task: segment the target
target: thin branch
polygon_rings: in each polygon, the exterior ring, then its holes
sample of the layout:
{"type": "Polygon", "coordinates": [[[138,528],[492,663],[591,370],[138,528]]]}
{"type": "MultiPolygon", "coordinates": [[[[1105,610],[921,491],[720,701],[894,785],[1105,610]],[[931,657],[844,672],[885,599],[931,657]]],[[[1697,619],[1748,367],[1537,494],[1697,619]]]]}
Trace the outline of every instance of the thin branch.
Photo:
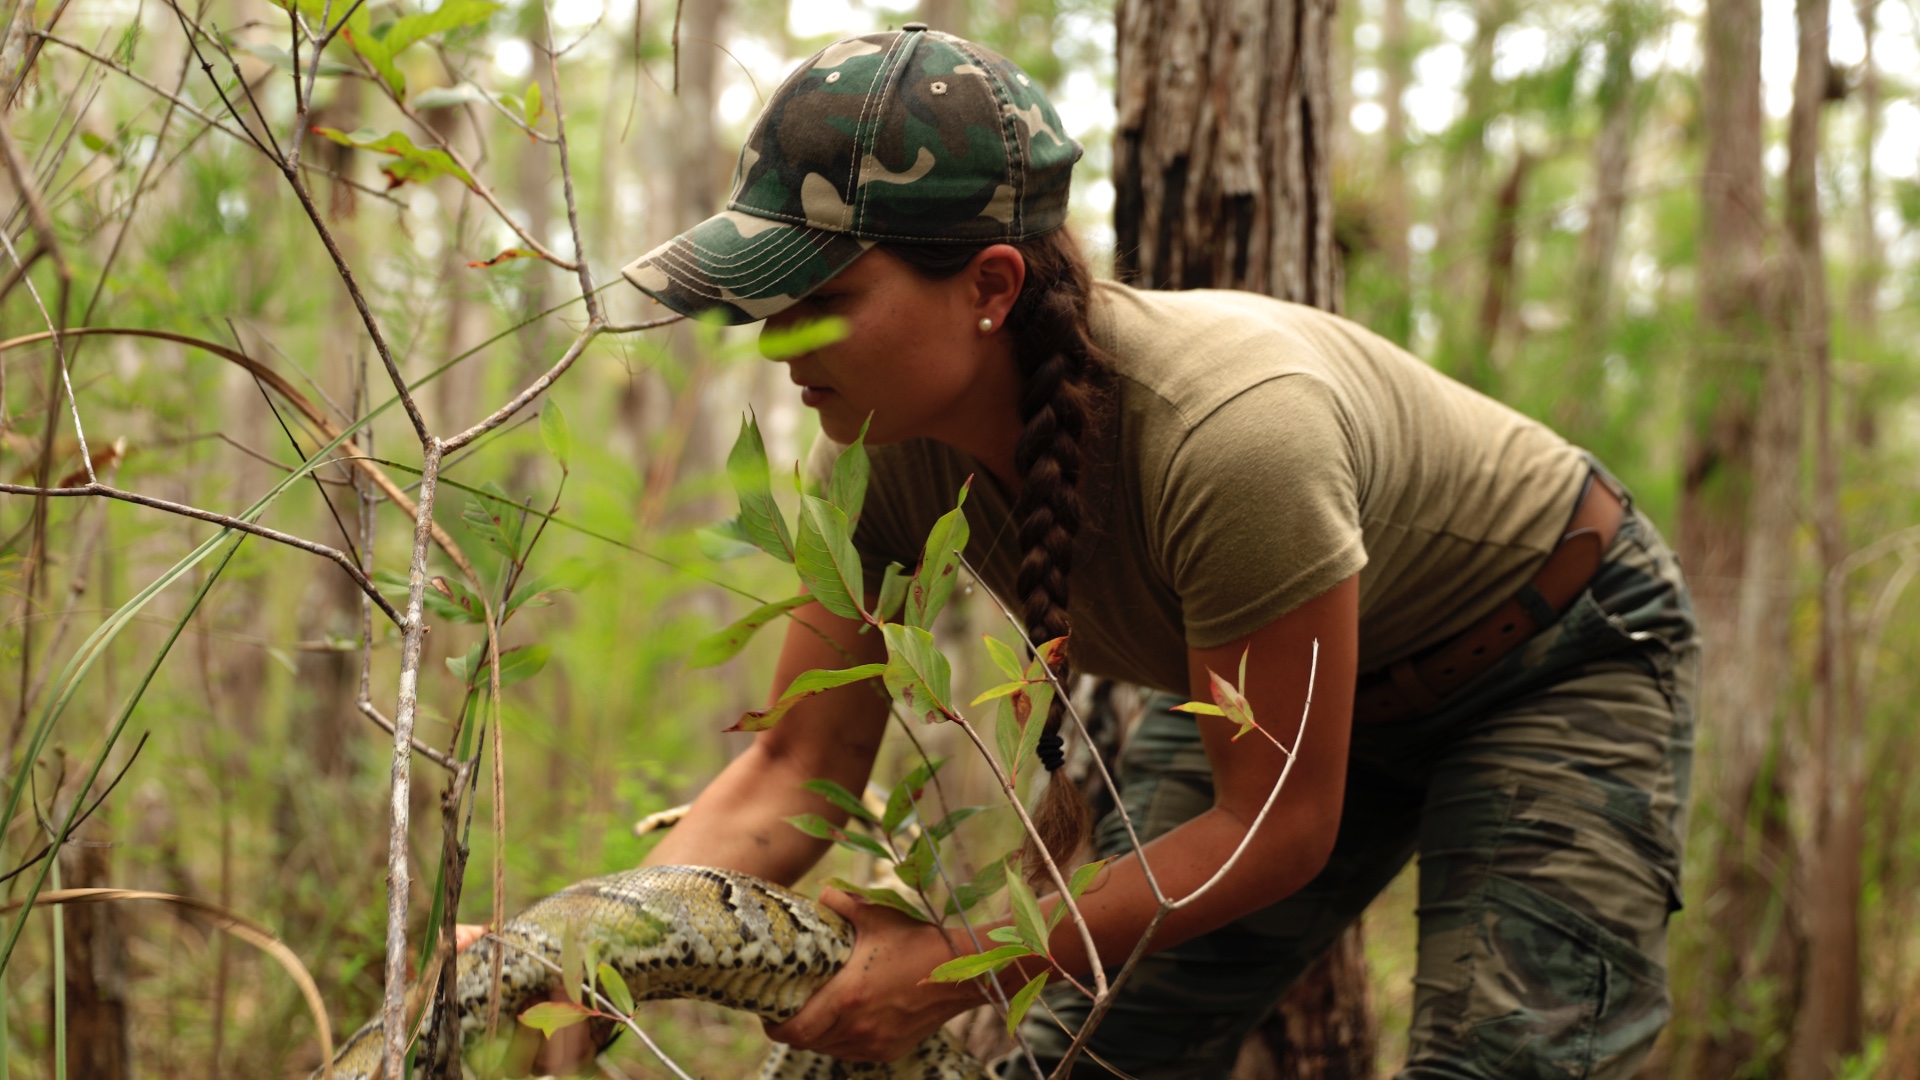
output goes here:
{"type": "MultiPolygon", "coordinates": [[[[1090,964],[1095,986],[1092,996],[1104,996],[1107,992],[1107,980],[1089,927],[1081,913],[1062,872],[1044,843],[1039,842],[1040,835],[1011,781],[971,723],[963,718],[956,718],[953,722],[959,725],[979,751],[1018,817],[1026,834],[1035,840],[1035,847],[1058,893],[1060,901],[1067,906],[1071,920],[1079,934],[1090,964]]],[[[1076,986],[1081,984],[1062,969],[1061,974],[1076,986]]]]}
{"type": "MultiPolygon", "coordinates": [[[[1124,803],[1117,795],[1120,789],[1100,753],[1091,753],[1091,758],[1108,790],[1116,794],[1115,807],[1127,832],[1134,852],[1142,852],[1145,846],[1124,803]]],[[[981,589],[995,603],[1030,652],[1037,654],[1037,646],[1028,636],[1022,622],[991,588],[986,587],[985,579],[960,552],[955,552],[962,564],[980,585],[981,589]]],[[[1067,716],[1071,718],[1079,735],[1091,747],[1093,743],[1092,737],[1079,711],[1073,704],[1071,694],[1048,665],[1042,663],[1041,668],[1053,686],[1067,716]]],[[[1165,903],[1167,898],[1150,866],[1142,859],[1141,866],[1157,902],[1165,903]]]]}
{"type": "MultiPolygon", "coordinates": [[[[234,129],[178,94],[173,94],[123,65],[75,42],[41,31],[30,31],[33,35],[73,51],[135,82],[156,95],[170,101],[202,122],[234,139],[252,142],[250,136],[234,129]]],[[[396,205],[403,205],[390,194],[355,180],[328,168],[303,163],[298,166],[301,171],[325,176],[331,180],[351,187],[362,193],[396,205]]]]}
{"type": "MultiPolygon", "coordinates": [[[[458,764],[446,755],[424,743],[416,737],[409,736],[411,745],[415,751],[450,772],[458,771],[458,764]]],[[[391,736],[396,735],[396,725],[381,713],[369,698],[356,699],[356,708],[364,715],[391,736]]]]}
{"type": "MultiPolygon", "coordinates": [[[[73,822],[72,828],[77,829],[98,809],[126,775],[148,741],[151,732],[143,732],[128,758],[101,792],[73,822]]],[[[54,843],[50,842],[15,868],[0,875],[0,883],[4,883],[35,865],[52,851],[54,843]]]]}
{"type": "MultiPolygon", "coordinates": [[[[1215,873],[1188,895],[1178,900],[1163,899],[1126,961],[1115,977],[1111,989],[1096,997],[1086,1019],[1052,1075],[1055,1079],[1070,1076],[1073,1063],[1111,1006],[1119,991],[1145,954],[1154,934],[1167,916],[1195,902],[1225,878],[1241,859],[1276,803],[1297,760],[1311,708],[1319,651],[1319,642],[1316,637],[1313,641],[1306,698],[1292,749],[1281,746],[1286,761],[1262,807],[1228,858],[1215,873]]],[[[1147,861],[1142,852],[1138,860],[1143,867],[1147,861]]]]}
{"type": "Polygon", "coordinates": [[[423,616],[426,567],[437,475],[443,451],[441,442],[423,431],[423,482],[410,562],[407,617],[404,623],[391,774],[390,827],[388,842],[388,897],[384,1003],[382,1012],[386,1039],[384,1060],[386,1077],[403,1077],[406,1042],[405,1019],[405,990],[407,971],[407,920],[410,868],[407,852],[411,791],[410,752],[418,700],[418,681],[425,623],[423,616]]]}
{"type": "Polygon", "coordinates": [[[96,496],[114,499],[212,523],[222,527],[252,534],[326,558],[341,566],[362,590],[370,596],[397,625],[406,626],[399,612],[392,607],[348,556],[339,550],[232,516],[119,489],[96,481],[75,487],[49,488],[0,483],[0,494],[17,494],[41,497],[73,497],[96,496]]]}
{"type": "Polygon", "coordinates": [[[597,320],[590,322],[551,369],[537,378],[511,400],[478,423],[457,435],[442,441],[443,452],[452,452],[507,421],[516,413],[530,403],[562,376],[601,330],[602,324],[597,320]]]}
{"type": "MultiPolygon", "coordinates": [[[[623,1026],[634,1033],[665,1067],[682,1080],[694,1080],[663,1051],[634,1021],[607,998],[589,980],[580,988],[594,999],[597,1009],[608,1015],[621,1017],[623,1026]]],[[[544,955],[490,931],[482,939],[514,950],[533,959],[564,980],[566,974],[560,966],[544,955]]],[[[494,949],[495,956],[501,955],[505,949],[494,949]]]]}
{"type": "Polygon", "coordinates": [[[686,315],[674,314],[668,316],[636,323],[620,324],[606,324],[600,332],[608,334],[624,334],[652,329],[669,325],[686,320],[686,315]]]}
{"type": "Polygon", "coordinates": [[[580,288],[591,324],[603,324],[604,320],[593,284],[590,267],[582,240],[566,130],[564,102],[558,70],[558,54],[554,51],[550,3],[542,0],[542,20],[552,93],[560,169],[580,288]]]}

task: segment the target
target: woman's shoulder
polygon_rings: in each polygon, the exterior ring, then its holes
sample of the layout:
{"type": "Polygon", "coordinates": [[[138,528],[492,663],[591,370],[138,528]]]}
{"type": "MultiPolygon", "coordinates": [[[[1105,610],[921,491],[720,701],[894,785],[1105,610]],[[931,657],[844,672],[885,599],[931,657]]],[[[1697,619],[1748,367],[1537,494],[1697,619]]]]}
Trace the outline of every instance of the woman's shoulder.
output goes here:
{"type": "Polygon", "coordinates": [[[1261,385],[1301,375],[1304,382],[1335,386],[1348,382],[1342,372],[1357,365],[1400,364],[1397,348],[1336,315],[1259,294],[1230,290],[1153,291],[1135,289],[1117,282],[1098,283],[1089,324],[1094,342],[1103,352],[1128,393],[1156,398],[1187,424],[1197,424],[1224,405],[1261,385]]]}

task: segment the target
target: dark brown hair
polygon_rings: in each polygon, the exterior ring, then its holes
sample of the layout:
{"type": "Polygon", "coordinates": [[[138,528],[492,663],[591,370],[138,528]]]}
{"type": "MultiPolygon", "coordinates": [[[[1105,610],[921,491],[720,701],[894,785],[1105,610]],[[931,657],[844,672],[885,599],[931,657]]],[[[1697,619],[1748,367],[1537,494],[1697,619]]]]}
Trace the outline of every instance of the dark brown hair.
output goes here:
{"type": "MultiPolygon", "coordinates": [[[[1111,383],[1110,368],[1091,340],[1087,326],[1093,278],[1076,242],[1064,228],[1015,244],[1027,264],[1024,285],[1005,322],[1024,387],[1019,405],[1023,429],[1015,450],[1015,465],[1024,482],[1013,512],[1023,555],[1016,581],[1017,598],[1028,637],[1037,645],[1068,634],[1071,566],[1074,540],[1083,518],[1079,489],[1082,437],[1103,413],[1111,383]]],[[[1058,862],[1070,858],[1087,836],[1089,822],[1085,799],[1074,784],[1057,773],[1064,759],[1060,729],[1066,708],[1061,696],[1056,694],[1044,723],[1039,752],[1050,778],[1034,821],[1047,850],[1058,862]]],[[[938,280],[959,273],[988,245],[884,245],[885,249],[923,275],[938,280]]],[[[1028,879],[1039,882],[1046,872],[1030,840],[1022,861],[1028,879]]],[[[1070,687],[1068,662],[1064,652],[1054,669],[1062,687],[1070,687]]]]}

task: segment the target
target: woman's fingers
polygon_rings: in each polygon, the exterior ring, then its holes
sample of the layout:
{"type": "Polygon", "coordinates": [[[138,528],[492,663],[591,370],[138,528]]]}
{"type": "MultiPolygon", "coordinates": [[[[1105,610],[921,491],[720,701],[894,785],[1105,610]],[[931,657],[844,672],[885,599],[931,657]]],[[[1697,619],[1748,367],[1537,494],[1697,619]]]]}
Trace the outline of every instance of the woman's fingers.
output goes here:
{"type": "Polygon", "coordinates": [[[488,931],[488,927],[477,924],[457,924],[455,930],[456,950],[462,952],[485,936],[488,931]]]}

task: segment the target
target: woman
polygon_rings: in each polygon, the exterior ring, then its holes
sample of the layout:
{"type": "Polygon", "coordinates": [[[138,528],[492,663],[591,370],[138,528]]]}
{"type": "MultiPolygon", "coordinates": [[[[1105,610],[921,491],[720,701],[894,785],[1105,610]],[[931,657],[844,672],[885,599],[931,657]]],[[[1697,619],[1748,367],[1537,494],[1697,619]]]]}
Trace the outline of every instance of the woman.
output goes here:
{"type": "MultiPolygon", "coordinates": [[[[1072,668],[1207,700],[1209,671],[1232,673],[1247,656],[1245,692],[1263,725],[1300,758],[1274,809],[1220,884],[1162,924],[1146,962],[1090,1044],[1100,1059],[1135,1077],[1226,1077],[1244,1033],[1417,850],[1421,855],[1419,972],[1407,1077],[1629,1076],[1665,1020],[1664,927],[1676,900],[1697,649],[1674,557],[1606,474],[1547,429],[1450,381],[1361,328],[1325,313],[1243,293],[1144,293],[1092,281],[1062,227],[1075,145],[1037,85],[981,46],[912,25],[831,45],[786,80],[748,138],[727,211],[627,266],[629,280],[675,310],[780,326],[832,315],[847,320],[846,338],[786,362],[830,440],[850,441],[867,419],[874,474],[856,539],[871,576],[890,559],[913,565],[927,528],[971,475],[969,560],[1040,641],[1069,633],[1072,668]]],[[[836,812],[800,785],[821,776],[860,790],[885,730],[887,704],[859,685],[810,699],[725,768],[649,861],[726,866],[791,883],[826,846],[786,825],[789,814],[836,812]]],[[[1144,852],[1167,895],[1190,894],[1219,869],[1248,832],[1287,760],[1275,744],[1232,737],[1231,723],[1159,709],[1142,721],[1122,755],[1121,795],[1152,840],[1144,852]]],[[[856,959],[773,1037],[848,1060],[890,1060],[982,996],[978,986],[921,982],[966,941],[829,891],[859,932],[856,959]]],[[[1137,857],[1118,858],[1080,902],[1101,957],[1117,966],[1157,907],[1137,857]]],[[[884,659],[878,637],[813,605],[800,614],[834,641],[790,630],[775,678],[884,659]]],[[[1068,1038],[1036,1016],[1026,1029],[1044,1067],[1059,1059],[1068,1038]]],[[[1065,925],[1051,939],[1058,966],[1084,976],[1082,939],[1065,925]]],[[[1130,850],[1115,819],[1096,836],[1104,854],[1130,850]]],[[[1048,817],[1066,815],[1078,795],[1050,783],[1048,817]]],[[[1074,1075],[1112,1075],[1084,1059],[1074,1075]]]]}

